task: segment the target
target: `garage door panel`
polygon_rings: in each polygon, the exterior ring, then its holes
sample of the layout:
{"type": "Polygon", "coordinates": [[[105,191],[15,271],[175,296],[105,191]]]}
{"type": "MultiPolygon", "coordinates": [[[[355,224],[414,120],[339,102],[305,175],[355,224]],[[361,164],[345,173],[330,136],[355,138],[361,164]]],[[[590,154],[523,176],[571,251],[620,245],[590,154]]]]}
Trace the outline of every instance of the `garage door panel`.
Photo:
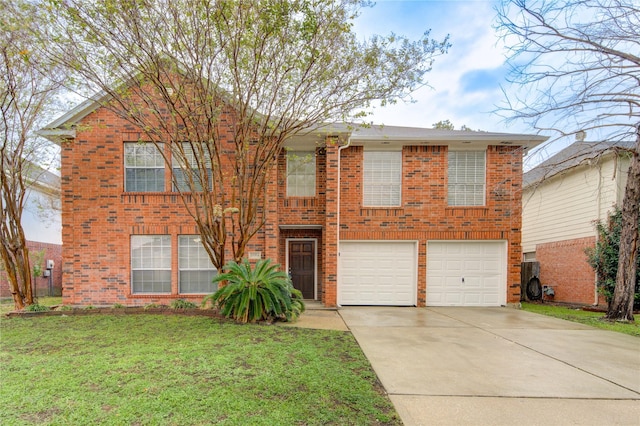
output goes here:
{"type": "Polygon", "coordinates": [[[414,242],[405,242],[378,241],[374,242],[340,242],[340,262],[338,296],[338,303],[342,305],[397,305],[410,306],[415,305],[416,284],[416,247],[414,242]]]}
{"type": "Polygon", "coordinates": [[[464,291],[468,291],[482,289],[484,284],[482,278],[480,277],[471,276],[467,276],[464,283],[462,288],[464,291]]]}
{"type": "Polygon", "coordinates": [[[506,244],[502,241],[465,241],[463,242],[429,242],[427,248],[427,306],[498,306],[506,303],[506,244]]]}

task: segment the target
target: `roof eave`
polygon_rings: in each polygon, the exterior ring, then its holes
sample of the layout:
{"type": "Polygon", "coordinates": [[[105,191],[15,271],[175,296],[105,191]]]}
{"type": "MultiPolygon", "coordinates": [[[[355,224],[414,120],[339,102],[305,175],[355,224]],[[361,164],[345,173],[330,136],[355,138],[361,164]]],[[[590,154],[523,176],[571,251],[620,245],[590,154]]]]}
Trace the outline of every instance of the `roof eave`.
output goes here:
{"type": "Polygon", "coordinates": [[[76,131],[75,128],[62,129],[58,128],[44,128],[37,131],[36,134],[43,137],[56,144],[60,146],[65,140],[75,139],[76,135],[76,131]]]}
{"type": "Polygon", "coordinates": [[[110,95],[101,91],[81,103],[53,121],[41,129],[37,131],[38,135],[42,136],[59,145],[63,140],[72,139],[76,137],[74,126],[85,117],[96,110],[106,101],[110,100],[110,95]]]}

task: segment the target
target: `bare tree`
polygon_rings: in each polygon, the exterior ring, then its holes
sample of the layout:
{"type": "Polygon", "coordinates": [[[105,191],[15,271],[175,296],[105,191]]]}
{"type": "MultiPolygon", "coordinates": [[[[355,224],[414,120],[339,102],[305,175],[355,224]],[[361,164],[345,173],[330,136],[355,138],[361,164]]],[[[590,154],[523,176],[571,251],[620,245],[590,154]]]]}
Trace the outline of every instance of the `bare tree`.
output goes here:
{"type": "Polygon", "coordinates": [[[524,119],[538,130],[555,132],[563,136],[591,130],[610,140],[636,140],[635,148],[630,150],[631,160],[622,208],[623,220],[615,293],[607,313],[609,320],[633,321],[633,305],[638,245],[638,217],[640,208],[640,65],[640,9],[636,0],[582,0],[544,1],[506,0],[498,8],[498,28],[502,30],[505,42],[510,47],[513,82],[520,85],[522,90],[518,95],[510,97],[506,108],[512,119],[524,119]]]}
{"type": "Polygon", "coordinates": [[[141,129],[141,141],[156,145],[173,173],[173,188],[181,193],[184,204],[199,229],[203,244],[215,266],[219,269],[225,264],[225,249],[231,246],[232,258],[240,262],[248,242],[265,223],[263,203],[267,179],[286,140],[323,123],[364,118],[368,107],[373,101],[392,102],[404,98],[422,84],[435,56],[445,53],[449,45],[447,39],[436,41],[425,37],[414,42],[395,35],[359,41],[350,27],[364,2],[357,0],[314,1],[306,0],[213,1],[199,0],[88,1],[63,0],[50,3],[56,10],[54,20],[42,36],[51,41],[42,54],[57,63],[63,64],[89,86],[103,92],[100,103],[141,129]]]}
{"type": "Polygon", "coordinates": [[[2,260],[2,266],[8,278],[16,309],[22,309],[25,305],[34,304],[34,296],[31,285],[32,273],[30,265],[29,252],[22,224],[22,217],[29,191],[38,180],[43,169],[36,164],[51,155],[46,143],[34,137],[34,132],[37,128],[39,119],[47,113],[53,94],[60,86],[56,81],[51,68],[47,71],[49,75],[44,75],[36,58],[28,29],[34,16],[30,5],[22,2],[9,2],[1,1],[0,6],[0,73],[3,77],[0,81],[0,108],[2,115],[0,122],[0,136],[2,140],[0,151],[1,170],[0,178],[2,209],[0,215],[0,256],[2,260]]]}

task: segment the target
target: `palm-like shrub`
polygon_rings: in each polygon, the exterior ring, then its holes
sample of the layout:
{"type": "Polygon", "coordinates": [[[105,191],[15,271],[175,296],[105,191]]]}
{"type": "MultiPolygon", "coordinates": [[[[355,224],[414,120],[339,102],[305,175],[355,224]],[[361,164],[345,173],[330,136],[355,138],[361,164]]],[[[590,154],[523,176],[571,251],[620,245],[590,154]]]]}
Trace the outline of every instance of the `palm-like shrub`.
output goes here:
{"type": "Polygon", "coordinates": [[[277,319],[289,321],[297,318],[305,309],[301,292],[294,288],[288,275],[278,269],[279,265],[271,263],[270,259],[259,260],[253,268],[246,258],[242,263],[228,262],[223,268],[225,272],[216,276],[212,282],[217,283],[227,282],[224,286],[220,287],[215,293],[206,297],[203,301],[203,306],[210,300],[220,308],[220,312],[226,317],[231,317],[240,322],[244,323],[262,320],[271,321],[277,319]]]}

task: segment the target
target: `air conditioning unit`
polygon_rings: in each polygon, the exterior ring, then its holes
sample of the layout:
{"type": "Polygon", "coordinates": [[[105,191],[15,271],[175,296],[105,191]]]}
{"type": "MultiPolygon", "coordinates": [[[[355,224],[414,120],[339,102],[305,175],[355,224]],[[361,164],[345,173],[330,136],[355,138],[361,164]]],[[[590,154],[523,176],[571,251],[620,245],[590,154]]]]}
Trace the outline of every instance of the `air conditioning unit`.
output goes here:
{"type": "Polygon", "coordinates": [[[529,261],[527,262],[522,262],[521,267],[521,294],[520,301],[539,300],[542,296],[542,288],[540,282],[540,264],[536,261],[529,261]]]}

